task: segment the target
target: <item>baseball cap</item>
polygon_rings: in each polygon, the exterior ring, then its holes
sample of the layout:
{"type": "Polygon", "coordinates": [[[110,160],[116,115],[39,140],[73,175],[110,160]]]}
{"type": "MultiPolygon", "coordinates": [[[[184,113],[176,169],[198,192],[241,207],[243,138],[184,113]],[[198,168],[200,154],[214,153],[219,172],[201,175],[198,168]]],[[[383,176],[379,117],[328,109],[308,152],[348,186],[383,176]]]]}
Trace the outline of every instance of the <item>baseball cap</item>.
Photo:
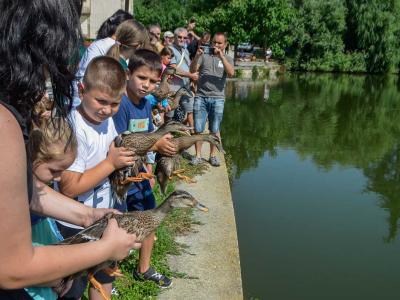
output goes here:
{"type": "Polygon", "coordinates": [[[163,36],[164,38],[169,37],[174,37],[174,35],[171,31],[168,31],[164,32],[163,36]]]}

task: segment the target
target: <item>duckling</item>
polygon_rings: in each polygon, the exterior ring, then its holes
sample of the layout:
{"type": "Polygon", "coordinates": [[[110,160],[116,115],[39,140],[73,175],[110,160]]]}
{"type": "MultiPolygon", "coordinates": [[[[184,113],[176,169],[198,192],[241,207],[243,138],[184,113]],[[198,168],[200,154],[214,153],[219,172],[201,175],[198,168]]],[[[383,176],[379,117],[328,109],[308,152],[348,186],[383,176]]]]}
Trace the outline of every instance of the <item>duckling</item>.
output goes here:
{"type": "MultiPolygon", "coordinates": [[[[85,229],[73,236],[60,242],[59,244],[72,244],[83,243],[98,240],[100,239],[108,223],[108,219],[115,218],[119,226],[131,234],[136,234],[136,241],[141,242],[151,233],[157,229],[157,228],[173,208],[180,208],[189,207],[196,208],[202,211],[208,211],[207,207],[200,203],[188,192],[181,190],[176,190],[166,198],[163,203],[154,209],[143,211],[134,211],[122,214],[109,214],[104,217],[85,229]]],[[[106,269],[107,270],[117,262],[112,261],[107,261],[88,269],[74,274],[63,280],[65,281],[70,280],[87,274],[91,283],[102,295],[107,300],[109,300],[102,287],[94,278],[93,275],[100,270],[106,269]]]]}
{"type": "Polygon", "coordinates": [[[135,160],[134,165],[117,170],[110,174],[109,178],[113,193],[116,197],[117,200],[120,204],[125,198],[127,192],[132,182],[140,182],[144,180],[153,178],[154,175],[138,171],[143,167],[146,155],[156,142],[166,134],[173,132],[181,132],[186,133],[186,131],[192,129],[178,122],[169,122],[161,126],[157,131],[150,133],[139,132],[139,133],[126,132],[116,137],[114,141],[116,147],[124,147],[135,152],[135,160]]]}
{"type": "Polygon", "coordinates": [[[162,193],[165,194],[167,183],[174,175],[184,180],[189,183],[195,183],[196,181],[186,176],[181,174],[186,170],[182,169],[179,169],[181,156],[180,155],[183,151],[189,148],[196,142],[201,141],[205,141],[214,144],[220,152],[225,153],[222,147],[220,139],[217,136],[208,134],[207,135],[203,134],[204,135],[180,136],[182,137],[173,138],[172,142],[175,144],[178,150],[178,153],[172,157],[164,156],[158,153],[156,156],[156,166],[155,173],[162,193]]]}

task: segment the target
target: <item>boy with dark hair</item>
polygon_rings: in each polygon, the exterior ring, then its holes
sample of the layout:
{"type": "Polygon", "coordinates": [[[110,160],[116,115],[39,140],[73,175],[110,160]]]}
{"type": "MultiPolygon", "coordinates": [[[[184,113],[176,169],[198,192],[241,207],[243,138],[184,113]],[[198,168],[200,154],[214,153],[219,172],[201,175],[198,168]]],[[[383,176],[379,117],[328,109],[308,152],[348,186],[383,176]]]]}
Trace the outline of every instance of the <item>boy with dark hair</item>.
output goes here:
{"type": "MultiPolygon", "coordinates": [[[[128,66],[128,79],[126,93],[122,98],[120,108],[118,112],[113,118],[118,134],[125,131],[138,132],[152,132],[154,129],[152,122],[152,110],[150,102],[145,99],[145,96],[149,94],[155,89],[156,85],[159,80],[162,69],[161,59],[159,55],[151,50],[143,49],[138,49],[130,60],[128,66]]],[[[162,288],[168,287],[173,283],[170,279],[154,270],[150,265],[151,255],[155,235],[153,233],[144,240],[141,247],[138,266],[133,272],[133,276],[137,279],[154,281],[162,288]]],[[[145,180],[139,183],[133,183],[131,188],[128,192],[126,203],[128,211],[144,210],[153,209],[156,205],[155,200],[149,180],[145,180]]],[[[154,145],[150,150],[159,152],[165,155],[173,155],[177,152],[174,145],[171,141],[172,136],[168,133],[154,145]]],[[[147,170],[152,171],[151,163],[153,163],[152,159],[148,159],[147,170]]]]}
{"type": "MultiPolygon", "coordinates": [[[[62,193],[88,206],[96,208],[111,208],[115,205],[111,195],[111,189],[108,177],[114,170],[134,164],[134,153],[124,148],[116,148],[112,142],[117,135],[112,117],[118,110],[122,95],[125,91],[126,83],[126,74],[118,61],[109,57],[102,56],[93,59],[89,64],[79,88],[80,92],[81,104],[72,110],[69,116],[77,138],[78,146],[76,159],[70,167],[62,173],[59,189],[62,193]]],[[[79,299],[84,293],[87,283],[87,277],[82,277],[75,280],[73,286],[62,299],[79,299]]],[[[82,228],[62,221],[56,221],[63,238],[67,238],[79,232],[82,228]]],[[[114,277],[109,276],[101,271],[95,274],[95,279],[103,285],[104,293],[110,296],[114,277]]],[[[92,285],[89,290],[89,299],[103,299],[100,293],[92,285]]]]}

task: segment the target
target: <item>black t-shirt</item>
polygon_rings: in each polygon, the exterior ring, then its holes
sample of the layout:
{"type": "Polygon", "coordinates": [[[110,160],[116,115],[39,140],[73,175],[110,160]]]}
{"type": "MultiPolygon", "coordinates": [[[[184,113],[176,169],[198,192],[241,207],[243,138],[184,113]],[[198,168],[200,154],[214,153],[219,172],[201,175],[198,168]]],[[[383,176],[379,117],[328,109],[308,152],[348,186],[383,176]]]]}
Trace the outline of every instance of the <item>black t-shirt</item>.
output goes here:
{"type": "Polygon", "coordinates": [[[193,39],[193,40],[187,47],[187,49],[189,53],[190,58],[192,61],[195,56],[198,49],[198,47],[199,43],[197,39],[193,39]]]}

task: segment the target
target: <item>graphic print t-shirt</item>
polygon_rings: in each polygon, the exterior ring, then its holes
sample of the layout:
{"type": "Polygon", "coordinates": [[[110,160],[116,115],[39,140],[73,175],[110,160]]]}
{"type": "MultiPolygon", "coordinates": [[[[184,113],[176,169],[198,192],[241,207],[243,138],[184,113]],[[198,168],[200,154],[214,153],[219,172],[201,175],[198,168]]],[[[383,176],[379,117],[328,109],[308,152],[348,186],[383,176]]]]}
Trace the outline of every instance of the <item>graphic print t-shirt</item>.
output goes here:
{"type": "MultiPolygon", "coordinates": [[[[73,109],[70,114],[70,118],[74,128],[78,143],[77,157],[73,163],[67,170],[80,173],[84,173],[85,171],[94,167],[106,158],[110,146],[117,134],[112,117],[106,120],[100,124],[96,125],[91,123],[84,119],[77,109],[73,109]]],[[[85,205],[96,208],[111,208],[114,206],[114,202],[111,196],[111,187],[108,178],[106,178],[92,189],[78,196],[77,200],[85,205]]],[[[74,228],[82,228],[78,226],[64,222],[58,221],[63,225],[74,228]]]]}
{"type": "MultiPolygon", "coordinates": [[[[126,131],[135,132],[150,132],[154,131],[154,127],[152,121],[152,110],[150,102],[145,99],[147,98],[142,98],[138,105],[134,104],[126,95],[124,95],[121,102],[120,107],[117,113],[113,117],[114,123],[118,134],[122,133],[126,131]]],[[[141,183],[135,183],[137,184],[132,184],[132,188],[128,191],[128,195],[131,195],[137,192],[141,187],[141,183]]]]}

